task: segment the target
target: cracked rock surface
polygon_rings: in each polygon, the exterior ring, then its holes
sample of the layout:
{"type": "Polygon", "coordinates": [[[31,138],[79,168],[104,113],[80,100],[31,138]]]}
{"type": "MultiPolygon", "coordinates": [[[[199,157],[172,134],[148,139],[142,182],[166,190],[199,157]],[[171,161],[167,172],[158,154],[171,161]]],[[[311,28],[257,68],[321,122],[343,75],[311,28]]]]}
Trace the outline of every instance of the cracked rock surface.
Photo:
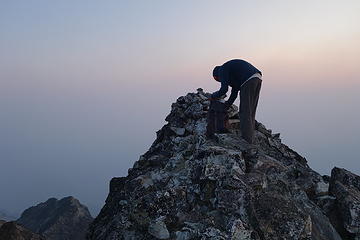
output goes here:
{"type": "Polygon", "coordinates": [[[274,134],[262,124],[257,122],[255,136],[258,155],[249,157],[245,152],[251,147],[239,135],[239,121],[237,115],[237,108],[234,104],[229,110],[229,123],[230,133],[216,134],[214,139],[205,138],[207,112],[209,107],[208,94],[199,89],[196,93],[190,93],[177,99],[172,105],[170,114],[166,118],[167,124],[158,131],[156,139],[148,151],[129,169],[127,177],[116,177],[111,180],[109,194],[101,211],[89,228],[87,238],[100,240],[131,239],[174,239],[179,240],[202,239],[237,239],[242,240],[273,239],[326,240],[359,239],[359,177],[349,172],[341,174],[341,170],[333,170],[332,176],[322,176],[309,167],[306,159],[281,142],[280,134],[274,134]],[[342,214],[342,219],[333,217],[342,214]]]}

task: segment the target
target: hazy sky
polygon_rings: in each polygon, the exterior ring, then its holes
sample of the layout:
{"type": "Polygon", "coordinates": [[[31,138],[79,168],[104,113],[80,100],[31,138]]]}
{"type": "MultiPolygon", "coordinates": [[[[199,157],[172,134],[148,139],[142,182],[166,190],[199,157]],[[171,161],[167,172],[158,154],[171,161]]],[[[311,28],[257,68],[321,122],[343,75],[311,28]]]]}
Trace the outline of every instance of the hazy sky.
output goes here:
{"type": "Polygon", "coordinates": [[[128,169],[150,146],[176,98],[201,87],[210,92],[217,90],[219,86],[211,77],[213,67],[233,58],[241,58],[249,61],[262,70],[264,79],[256,118],[275,132],[280,132],[284,142],[307,158],[310,166],[321,174],[329,174],[333,166],[344,167],[360,175],[359,157],[357,152],[360,148],[359,78],[360,60],[360,1],[332,1],[328,0],[294,1],[209,1],[174,1],[162,0],[96,1],[0,0],[0,208],[18,214],[26,208],[52,197],[75,196],[96,214],[102,206],[107,195],[109,182],[112,177],[126,175],[128,169]]]}

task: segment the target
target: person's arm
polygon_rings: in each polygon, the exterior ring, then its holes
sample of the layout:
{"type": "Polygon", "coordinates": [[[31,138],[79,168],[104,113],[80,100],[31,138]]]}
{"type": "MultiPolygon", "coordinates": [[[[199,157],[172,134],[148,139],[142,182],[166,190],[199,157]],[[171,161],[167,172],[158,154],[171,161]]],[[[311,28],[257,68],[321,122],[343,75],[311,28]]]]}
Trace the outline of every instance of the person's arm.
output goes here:
{"type": "Polygon", "coordinates": [[[228,71],[222,67],[220,70],[219,76],[221,83],[221,88],[217,91],[213,93],[212,92],[211,98],[215,99],[218,98],[219,98],[227,93],[229,84],[229,80],[228,71]]]}
{"type": "Polygon", "coordinates": [[[214,99],[220,98],[222,96],[227,93],[228,89],[228,85],[227,83],[223,83],[223,80],[221,83],[221,88],[217,91],[213,93],[212,92],[211,98],[214,99]]]}
{"type": "Polygon", "coordinates": [[[230,97],[229,98],[226,102],[227,105],[230,106],[233,104],[236,99],[238,94],[238,90],[237,90],[234,88],[232,88],[230,97]]]}

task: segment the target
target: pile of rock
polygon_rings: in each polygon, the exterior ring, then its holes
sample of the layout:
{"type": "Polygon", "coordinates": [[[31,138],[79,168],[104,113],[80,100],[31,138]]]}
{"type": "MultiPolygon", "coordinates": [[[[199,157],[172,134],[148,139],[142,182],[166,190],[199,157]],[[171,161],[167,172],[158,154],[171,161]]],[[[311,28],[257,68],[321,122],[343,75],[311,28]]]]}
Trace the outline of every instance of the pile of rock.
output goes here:
{"type": "Polygon", "coordinates": [[[327,240],[352,239],[359,239],[359,202],[359,177],[341,169],[334,168],[331,176],[322,176],[308,167],[306,159],[282,143],[279,134],[274,134],[260,123],[256,124],[256,143],[259,150],[257,157],[249,157],[243,153],[250,147],[238,134],[237,108],[233,106],[229,111],[231,121],[231,133],[219,134],[213,139],[205,138],[207,112],[209,107],[208,94],[199,89],[197,93],[190,93],[177,99],[171,107],[171,112],[166,118],[167,124],[157,133],[157,137],[151,147],[129,170],[127,177],[113,178],[110,183],[110,191],[105,205],[90,227],[87,239],[176,239],[180,240],[201,239],[319,239],[327,240]],[[334,212],[341,217],[335,217],[334,212]]]}

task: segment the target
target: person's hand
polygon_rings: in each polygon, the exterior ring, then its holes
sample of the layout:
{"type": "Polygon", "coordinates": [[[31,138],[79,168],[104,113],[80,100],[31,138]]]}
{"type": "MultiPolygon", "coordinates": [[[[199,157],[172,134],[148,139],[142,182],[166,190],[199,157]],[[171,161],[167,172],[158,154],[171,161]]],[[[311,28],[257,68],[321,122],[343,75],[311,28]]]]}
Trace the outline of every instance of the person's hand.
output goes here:
{"type": "Polygon", "coordinates": [[[220,99],[221,98],[217,98],[209,97],[208,100],[211,101],[216,101],[220,99]]]}
{"type": "Polygon", "coordinates": [[[225,105],[225,109],[227,110],[233,105],[231,104],[226,101],[224,104],[225,105]]]}

